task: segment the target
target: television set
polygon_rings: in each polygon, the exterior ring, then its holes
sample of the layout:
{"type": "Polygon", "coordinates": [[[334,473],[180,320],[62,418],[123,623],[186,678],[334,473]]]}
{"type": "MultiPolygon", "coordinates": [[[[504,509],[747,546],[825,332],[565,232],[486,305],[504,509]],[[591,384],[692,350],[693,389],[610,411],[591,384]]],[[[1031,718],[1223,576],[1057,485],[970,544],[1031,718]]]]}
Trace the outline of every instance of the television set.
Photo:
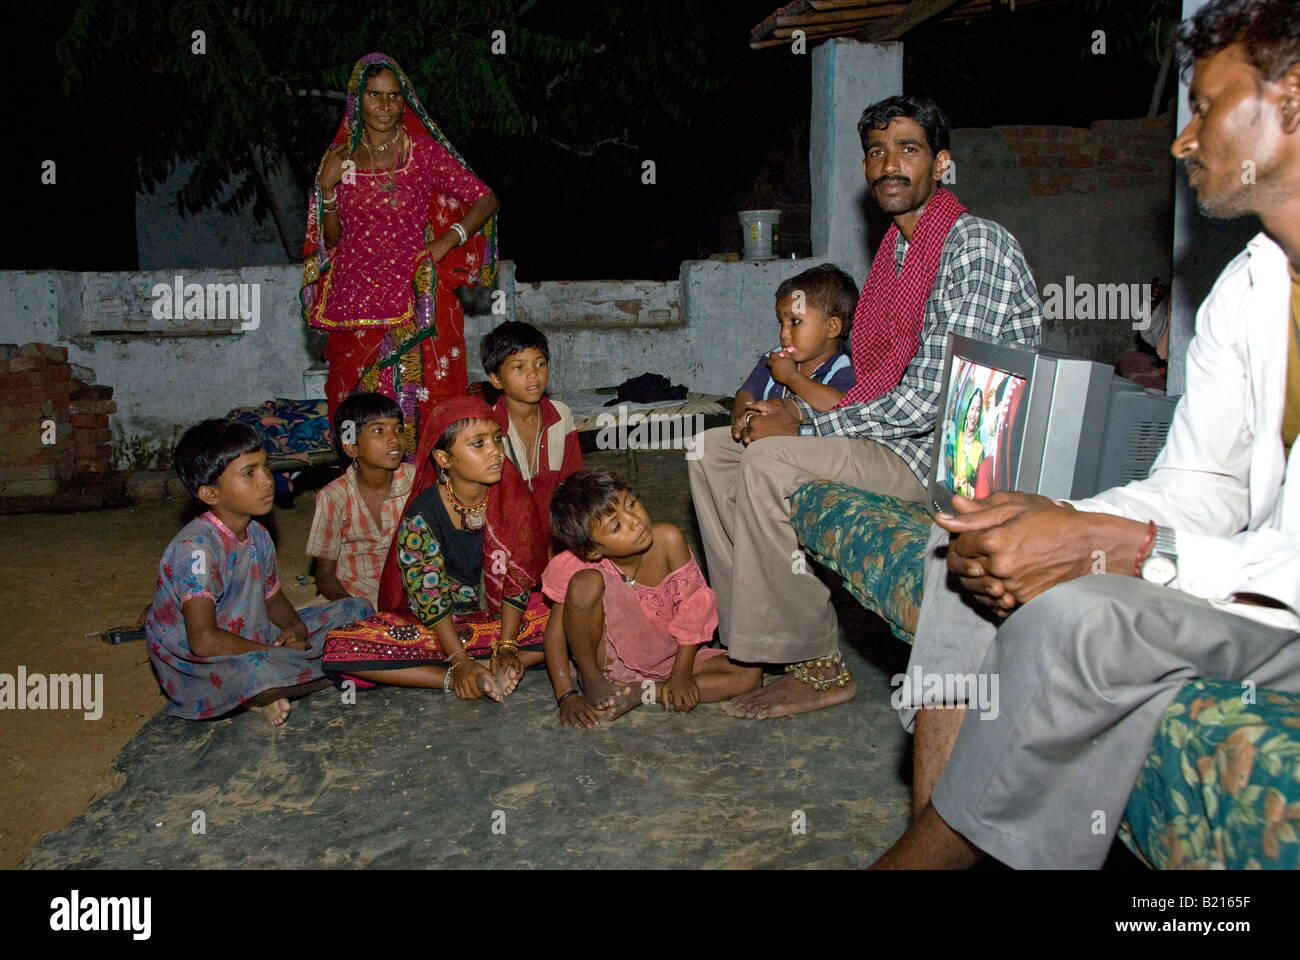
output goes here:
{"type": "Polygon", "coordinates": [[[990,343],[950,333],[942,369],[939,414],[934,436],[928,507],[951,513],[954,493],[978,499],[1000,490],[1017,490],[1057,498],[1080,499],[1129,480],[1144,478],[1163,444],[1177,401],[1121,378],[1107,365],[1051,351],[990,343]]]}

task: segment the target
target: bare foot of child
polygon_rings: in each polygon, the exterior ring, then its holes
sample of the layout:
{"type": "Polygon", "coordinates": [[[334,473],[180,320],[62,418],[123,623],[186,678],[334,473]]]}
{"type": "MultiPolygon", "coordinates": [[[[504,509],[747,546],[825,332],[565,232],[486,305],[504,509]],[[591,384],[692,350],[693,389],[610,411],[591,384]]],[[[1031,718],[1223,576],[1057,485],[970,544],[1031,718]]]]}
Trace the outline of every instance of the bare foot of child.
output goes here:
{"type": "Polygon", "coordinates": [[[489,665],[483,661],[476,661],[483,665],[484,669],[479,671],[475,679],[477,687],[484,695],[497,702],[501,702],[506,694],[502,692],[502,679],[493,674],[489,665]]]}
{"type": "MultiPolygon", "coordinates": [[[[566,696],[559,708],[561,726],[589,729],[599,725],[601,720],[611,720],[615,718],[615,711],[618,705],[618,697],[613,694],[593,704],[580,692],[575,692],[575,696],[566,696]]],[[[625,687],[624,691],[630,692],[630,688],[625,687]]]]}
{"type": "Polygon", "coordinates": [[[291,704],[288,699],[280,698],[266,705],[249,707],[253,710],[263,715],[270,724],[277,727],[283,724],[291,711],[291,704]]]}
{"type": "Polygon", "coordinates": [[[641,704],[640,698],[630,685],[617,683],[607,679],[603,675],[583,676],[582,688],[584,697],[600,715],[601,719],[612,720],[625,714],[641,704]]]}
{"type": "Polygon", "coordinates": [[[503,697],[508,696],[518,687],[523,674],[523,668],[518,659],[513,657],[499,659],[493,663],[493,670],[498,689],[503,697]]]}

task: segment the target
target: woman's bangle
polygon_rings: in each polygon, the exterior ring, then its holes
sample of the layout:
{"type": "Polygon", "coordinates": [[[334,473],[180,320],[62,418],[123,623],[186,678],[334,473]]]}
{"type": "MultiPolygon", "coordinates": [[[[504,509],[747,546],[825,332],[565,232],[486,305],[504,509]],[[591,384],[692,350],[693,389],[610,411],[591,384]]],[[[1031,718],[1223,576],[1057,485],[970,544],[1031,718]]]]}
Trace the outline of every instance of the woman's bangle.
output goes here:
{"type": "Polygon", "coordinates": [[[557,708],[561,706],[562,704],[567,698],[577,694],[578,690],[574,689],[557,699],[557,708]]]}
{"type": "Polygon", "coordinates": [[[468,235],[464,227],[458,222],[451,225],[450,229],[454,231],[459,235],[460,239],[458,246],[466,243],[468,239],[468,235]]]}
{"type": "Polygon", "coordinates": [[[324,195],[324,191],[322,187],[322,202],[325,204],[332,204],[336,202],[337,198],[337,188],[333,196],[326,198],[324,195]]]}

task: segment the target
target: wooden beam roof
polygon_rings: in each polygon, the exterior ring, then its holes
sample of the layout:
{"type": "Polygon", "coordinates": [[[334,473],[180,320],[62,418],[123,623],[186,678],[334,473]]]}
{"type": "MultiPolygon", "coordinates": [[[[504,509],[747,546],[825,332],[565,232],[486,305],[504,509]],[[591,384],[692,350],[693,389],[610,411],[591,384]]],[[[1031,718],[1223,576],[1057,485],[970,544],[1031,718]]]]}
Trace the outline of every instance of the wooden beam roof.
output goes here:
{"type": "Polygon", "coordinates": [[[895,40],[922,23],[932,19],[963,20],[987,16],[999,7],[1019,9],[1063,2],[1063,0],[793,0],[775,11],[750,31],[750,46],[755,49],[789,44],[794,30],[802,30],[809,40],[821,40],[836,37],[848,37],[875,42],[895,40]]]}

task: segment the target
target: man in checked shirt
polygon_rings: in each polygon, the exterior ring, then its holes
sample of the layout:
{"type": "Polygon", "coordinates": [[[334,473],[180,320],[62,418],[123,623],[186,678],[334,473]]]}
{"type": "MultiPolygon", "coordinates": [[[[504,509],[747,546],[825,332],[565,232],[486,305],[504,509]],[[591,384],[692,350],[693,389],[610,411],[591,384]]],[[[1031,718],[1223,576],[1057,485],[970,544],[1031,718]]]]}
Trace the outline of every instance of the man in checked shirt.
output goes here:
{"type": "Polygon", "coordinates": [[[820,415],[797,397],[753,402],[736,416],[745,424],[741,442],[734,441],[729,426],[704,432],[700,458],[687,463],[712,586],[718,595],[721,638],[735,661],[793,665],[778,681],[722,705],[728,715],[760,719],[816,710],[852,699],[857,687],[838,655],[838,626],[827,586],[793,562],[800,554],[786,499],[806,481],[829,478],[913,502],[923,499],[937,414],[942,359],[949,332],[1003,344],[1038,345],[1043,306],[1018,242],[1001,225],[971,215],[940,183],[951,160],[948,121],[932,101],[903,95],[868,106],[857,127],[864,151],[863,169],[873,201],[894,220],[874,260],[855,313],[851,344],[857,384],[839,407],[820,415]]]}

